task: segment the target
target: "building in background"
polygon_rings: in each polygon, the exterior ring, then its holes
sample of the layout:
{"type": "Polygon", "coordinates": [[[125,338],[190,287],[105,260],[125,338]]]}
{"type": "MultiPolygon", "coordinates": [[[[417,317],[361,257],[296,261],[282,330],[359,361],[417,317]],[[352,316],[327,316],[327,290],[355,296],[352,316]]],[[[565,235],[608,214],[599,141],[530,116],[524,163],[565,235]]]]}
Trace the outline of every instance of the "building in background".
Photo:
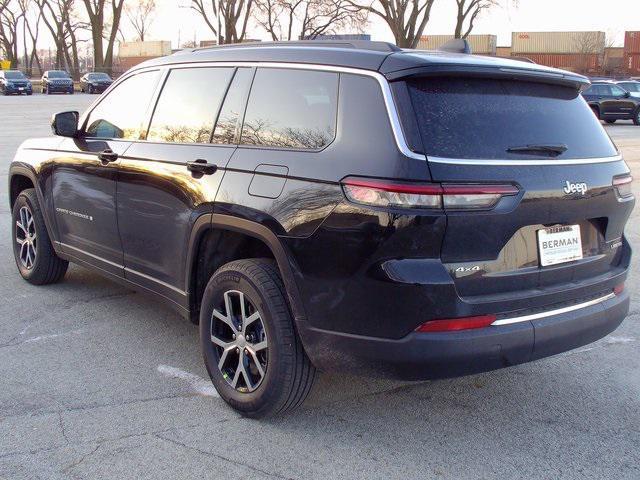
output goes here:
{"type": "Polygon", "coordinates": [[[580,32],[512,32],[511,56],[528,58],[536,63],[572,71],[584,74],[595,74],[601,72],[604,55],[606,36],[604,32],[594,31],[584,31],[580,32]]]}
{"type": "Polygon", "coordinates": [[[149,59],[155,58],[172,54],[171,41],[161,41],[125,42],[120,42],[119,47],[118,55],[114,71],[115,75],[120,74],[137,65],[149,59]]]}
{"type": "MultiPolygon", "coordinates": [[[[470,35],[465,39],[469,41],[473,54],[484,55],[496,55],[497,41],[497,35],[470,35]]],[[[445,43],[453,39],[454,35],[425,35],[420,38],[417,49],[424,50],[436,50],[445,43]]]]}
{"type": "Polygon", "coordinates": [[[627,75],[634,77],[640,77],[640,31],[627,31],[625,34],[625,39],[623,53],[623,65],[627,75]]]}

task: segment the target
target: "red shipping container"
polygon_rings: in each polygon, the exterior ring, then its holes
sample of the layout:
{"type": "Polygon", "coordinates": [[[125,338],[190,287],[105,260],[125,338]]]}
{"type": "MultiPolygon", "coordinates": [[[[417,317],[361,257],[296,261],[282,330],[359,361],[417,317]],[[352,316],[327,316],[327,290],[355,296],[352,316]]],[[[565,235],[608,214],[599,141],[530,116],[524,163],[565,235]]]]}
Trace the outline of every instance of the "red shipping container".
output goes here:
{"type": "Polygon", "coordinates": [[[640,53],[625,53],[623,61],[623,67],[626,71],[628,75],[640,77],[640,53]]]}
{"type": "Polygon", "coordinates": [[[586,73],[597,73],[601,69],[600,60],[600,55],[596,54],[557,54],[535,53],[527,53],[520,54],[512,53],[512,57],[522,57],[527,58],[538,64],[585,74],[586,73]]]}
{"type": "Polygon", "coordinates": [[[627,31],[625,33],[624,50],[625,54],[629,54],[640,53],[640,31],[627,31]]]}

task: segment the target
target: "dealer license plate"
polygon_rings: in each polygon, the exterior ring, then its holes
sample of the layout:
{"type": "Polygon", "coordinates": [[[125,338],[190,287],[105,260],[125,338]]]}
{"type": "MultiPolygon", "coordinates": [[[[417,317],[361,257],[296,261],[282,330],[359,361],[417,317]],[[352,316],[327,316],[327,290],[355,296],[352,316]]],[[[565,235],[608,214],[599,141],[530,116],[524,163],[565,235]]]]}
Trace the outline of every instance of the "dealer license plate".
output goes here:
{"type": "Polygon", "coordinates": [[[581,259],[583,258],[582,250],[580,229],[579,225],[571,225],[567,226],[560,226],[538,230],[538,242],[540,262],[542,266],[549,266],[581,259]]]}

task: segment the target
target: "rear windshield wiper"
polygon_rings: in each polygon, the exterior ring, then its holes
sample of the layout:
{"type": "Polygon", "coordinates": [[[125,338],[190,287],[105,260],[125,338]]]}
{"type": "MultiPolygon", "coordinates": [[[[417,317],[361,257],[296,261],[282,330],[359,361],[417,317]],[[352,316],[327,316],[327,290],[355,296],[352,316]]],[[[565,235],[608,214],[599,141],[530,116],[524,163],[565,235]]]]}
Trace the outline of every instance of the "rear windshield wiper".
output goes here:
{"type": "Polygon", "coordinates": [[[528,145],[520,146],[516,146],[507,148],[507,152],[512,153],[529,153],[533,154],[540,153],[544,153],[552,155],[559,155],[565,152],[569,148],[563,144],[551,144],[547,145],[541,144],[530,144],[528,145]]]}

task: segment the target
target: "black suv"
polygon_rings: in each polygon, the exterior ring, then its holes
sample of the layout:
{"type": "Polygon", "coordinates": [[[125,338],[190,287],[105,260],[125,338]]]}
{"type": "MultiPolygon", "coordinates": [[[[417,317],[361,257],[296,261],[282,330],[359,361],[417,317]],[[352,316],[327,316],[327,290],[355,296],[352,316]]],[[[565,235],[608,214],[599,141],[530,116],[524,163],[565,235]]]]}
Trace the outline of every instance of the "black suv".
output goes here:
{"type": "Polygon", "coordinates": [[[582,94],[598,118],[611,124],[618,120],[633,120],[635,125],[640,125],[640,99],[633,96],[630,92],[613,82],[607,81],[599,81],[593,83],[590,87],[584,90],[582,94]]]}
{"type": "Polygon", "coordinates": [[[80,82],[80,88],[81,92],[90,94],[97,93],[102,93],[114,82],[108,74],[99,72],[89,72],[81,77],[80,82]]]}
{"type": "Polygon", "coordinates": [[[74,94],[74,84],[72,79],[66,71],[58,70],[50,70],[44,72],[41,80],[42,84],[42,94],[65,93],[74,94]]]}
{"type": "Polygon", "coordinates": [[[623,288],[632,252],[622,232],[634,205],[629,168],[579,92],[589,84],[582,76],[512,60],[439,52],[405,51],[384,43],[304,43],[244,45],[194,50],[148,61],[125,74],[86,113],[66,112],[55,115],[52,126],[57,138],[30,139],[19,148],[9,174],[15,259],[21,275],[32,284],[46,284],[62,280],[70,260],[151,295],[199,324],[204,361],[216,389],[230,405],[249,417],[273,414],[299,405],[310,391],[316,368],[412,380],[458,376],[527,362],[593,342],[614,330],[628,313],[629,295],[623,288]]]}
{"type": "Polygon", "coordinates": [[[0,70],[0,90],[3,95],[20,94],[32,95],[32,84],[22,72],[15,70],[0,70]]]}

